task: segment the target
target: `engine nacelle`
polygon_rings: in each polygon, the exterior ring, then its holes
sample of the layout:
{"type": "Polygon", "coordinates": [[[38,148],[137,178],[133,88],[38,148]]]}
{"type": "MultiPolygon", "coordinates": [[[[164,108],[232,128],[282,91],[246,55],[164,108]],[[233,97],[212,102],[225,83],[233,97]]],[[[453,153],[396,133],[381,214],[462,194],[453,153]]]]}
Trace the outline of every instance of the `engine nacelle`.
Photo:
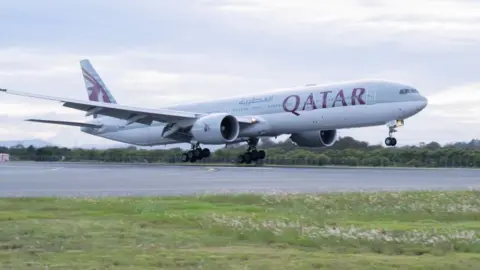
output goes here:
{"type": "Polygon", "coordinates": [[[337,136],[337,130],[322,130],[318,131],[311,131],[293,134],[289,137],[297,146],[302,147],[310,147],[314,148],[319,147],[327,147],[331,146],[335,143],[337,136]]]}
{"type": "Polygon", "coordinates": [[[240,127],[239,123],[236,117],[225,113],[216,113],[207,115],[197,120],[193,125],[191,131],[192,136],[200,143],[209,144],[220,144],[229,143],[235,141],[239,135],[240,127]]]}

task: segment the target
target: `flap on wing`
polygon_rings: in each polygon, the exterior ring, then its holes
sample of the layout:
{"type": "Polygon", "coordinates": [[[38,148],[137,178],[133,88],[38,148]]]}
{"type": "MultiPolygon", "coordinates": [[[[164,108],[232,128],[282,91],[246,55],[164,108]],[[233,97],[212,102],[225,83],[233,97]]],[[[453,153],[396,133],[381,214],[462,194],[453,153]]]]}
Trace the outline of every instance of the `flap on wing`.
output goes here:
{"type": "Polygon", "coordinates": [[[54,124],[71,126],[82,127],[99,128],[103,126],[99,124],[87,123],[74,122],[66,121],[47,120],[40,119],[28,119],[24,121],[26,121],[44,123],[54,124]]]}

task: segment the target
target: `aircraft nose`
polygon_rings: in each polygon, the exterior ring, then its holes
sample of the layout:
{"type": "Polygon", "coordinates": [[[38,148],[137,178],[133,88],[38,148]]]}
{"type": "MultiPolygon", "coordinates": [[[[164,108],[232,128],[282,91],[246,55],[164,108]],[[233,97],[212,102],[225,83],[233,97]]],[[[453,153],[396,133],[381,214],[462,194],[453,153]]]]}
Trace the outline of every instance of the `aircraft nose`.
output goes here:
{"type": "Polygon", "coordinates": [[[422,110],[428,105],[428,99],[426,97],[422,96],[421,97],[421,101],[422,101],[419,109],[422,110]]]}
{"type": "Polygon", "coordinates": [[[412,108],[414,112],[414,113],[418,113],[425,109],[428,104],[428,99],[426,97],[422,96],[418,97],[416,102],[415,103],[414,107],[412,108]]]}

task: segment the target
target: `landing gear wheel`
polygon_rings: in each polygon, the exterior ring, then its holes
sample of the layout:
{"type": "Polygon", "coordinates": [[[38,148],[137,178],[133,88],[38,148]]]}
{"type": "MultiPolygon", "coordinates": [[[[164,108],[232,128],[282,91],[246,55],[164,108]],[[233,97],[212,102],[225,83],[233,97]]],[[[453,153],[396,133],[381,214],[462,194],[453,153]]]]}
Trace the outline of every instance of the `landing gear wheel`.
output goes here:
{"type": "Polygon", "coordinates": [[[241,164],[245,162],[245,158],[243,154],[242,154],[238,156],[236,161],[237,161],[238,164],[241,164]]]}
{"type": "Polygon", "coordinates": [[[194,155],[197,159],[201,160],[203,157],[202,152],[203,154],[202,149],[198,148],[194,150],[193,149],[194,155]]]}
{"type": "Polygon", "coordinates": [[[385,140],[385,145],[388,146],[394,146],[398,143],[397,142],[396,138],[393,137],[393,133],[397,132],[396,128],[398,127],[397,124],[393,124],[388,126],[389,130],[388,136],[385,140]]]}
{"type": "Polygon", "coordinates": [[[265,151],[261,150],[257,150],[256,147],[260,139],[256,138],[251,138],[247,141],[248,145],[248,148],[246,152],[238,156],[236,162],[238,164],[243,164],[241,163],[250,164],[253,162],[257,162],[259,160],[263,160],[266,156],[266,155],[265,151]]]}
{"type": "Polygon", "coordinates": [[[195,163],[197,159],[195,155],[195,152],[192,150],[191,150],[187,152],[188,158],[187,162],[190,161],[191,163],[195,163]]]}
{"type": "Polygon", "coordinates": [[[195,143],[197,144],[192,144],[192,149],[182,154],[181,159],[182,162],[189,162],[189,161],[193,163],[197,161],[198,160],[199,161],[205,158],[210,157],[211,154],[209,149],[207,148],[202,149],[199,145],[199,143],[195,143]]]}
{"type": "Polygon", "coordinates": [[[259,152],[258,150],[258,156],[260,160],[263,160],[266,156],[266,154],[264,150],[260,150],[259,152]]]}
{"type": "Polygon", "coordinates": [[[391,138],[389,137],[388,136],[385,140],[385,145],[390,146],[391,142],[391,138]]]}
{"type": "Polygon", "coordinates": [[[392,137],[387,137],[385,140],[385,145],[390,146],[394,146],[398,143],[397,142],[396,138],[392,137]]]}
{"type": "Polygon", "coordinates": [[[253,160],[252,157],[252,153],[248,152],[247,152],[243,155],[244,157],[244,161],[246,164],[250,164],[253,160]]]}
{"type": "Polygon", "coordinates": [[[397,142],[396,138],[392,138],[391,145],[392,146],[396,146],[397,142]]]}
{"type": "Polygon", "coordinates": [[[258,160],[259,158],[259,152],[257,150],[253,150],[251,153],[251,160],[254,162],[258,160]]]}
{"type": "Polygon", "coordinates": [[[201,154],[203,158],[207,158],[210,157],[210,153],[211,154],[209,149],[208,148],[204,148],[203,150],[202,148],[202,152],[201,154]]]}
{"type": "Polygon", "coordinates": [[[193,151],[194,150],[191,150],[187,152],[187,154],[189,159],[192,159],[195,155],[193,151]]]}

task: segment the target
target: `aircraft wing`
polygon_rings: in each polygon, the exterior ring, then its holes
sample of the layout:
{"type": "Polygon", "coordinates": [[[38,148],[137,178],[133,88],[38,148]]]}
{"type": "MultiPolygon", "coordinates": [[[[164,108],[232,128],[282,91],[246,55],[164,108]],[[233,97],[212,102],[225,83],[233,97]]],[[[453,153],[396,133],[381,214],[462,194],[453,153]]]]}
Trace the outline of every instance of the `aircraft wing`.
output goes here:
{"type": "Polygon", "coordinates": [[[64,107],[85,111],[87,116],[95,114],[99,114],[116,118],[127,120],[127,124],[135,122],[150,125],[154,121],[170,123],[188,119],[195,119],[204,114],[184,111],[179,111],[167,109],[150,109],[133,107],[110,103],[105,103],[93,101],[84,101],[72,99],[54,97],[9,90],[5,89],[0,89],[1,92],[21,96],[62,102],[64,107]]]}
{"type": "Polygon", "coordinates": [[[62,121],[51,120],[35,119],[27,119],[26,121],[34,122],[45,123],[61,125],[73,126],[82,127],[98,128],[102,127],[102,125],[90,123],[82,123],[78,122],[62,121]]]}

